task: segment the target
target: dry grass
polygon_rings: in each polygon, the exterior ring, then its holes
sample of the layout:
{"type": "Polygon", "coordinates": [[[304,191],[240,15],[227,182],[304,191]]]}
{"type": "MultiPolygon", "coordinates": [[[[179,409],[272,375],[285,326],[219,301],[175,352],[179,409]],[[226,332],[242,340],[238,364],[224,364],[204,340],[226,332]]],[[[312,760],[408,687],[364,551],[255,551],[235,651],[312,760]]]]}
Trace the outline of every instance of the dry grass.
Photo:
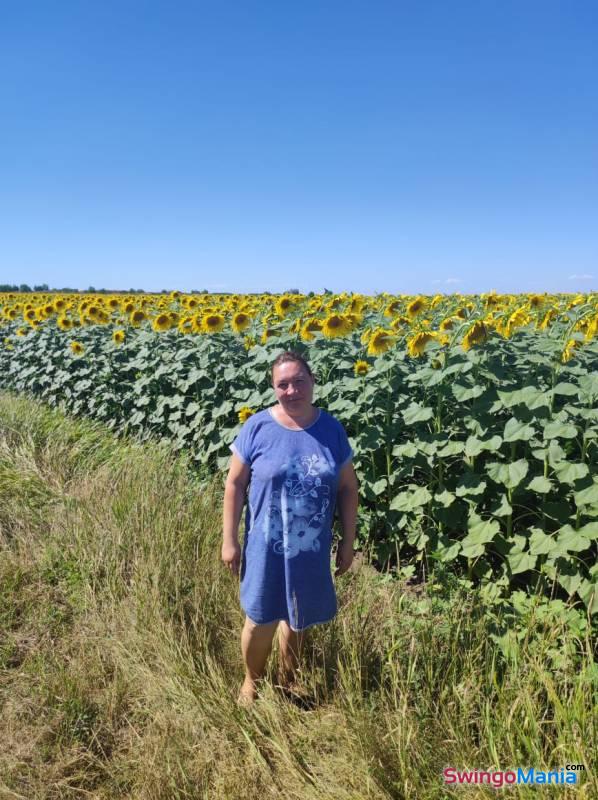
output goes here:
{"type": "MultiPolygon", "coordinates": [[[[548,671],[542,649],[553,645],[554,631],[505,663],[488,637],[488,624],[475,595],[457,595],[422,606],[420,598],[365,566],[337,581],[340,611],[333,623],[311,629],[300,679],[312,703],[300,708],[275,691],[276,650],[260,700],[248,711],[234,702],[242,675],[239,639],[242,622],[237,586],[219,562],[221,478],[204,485],[191,476],[187,463],[166,448],[123,441],[91,423],[69,420],[37,403],[0,395],[0,798],[106,798],[180,798],[309,799],[494,797],[496,789],[478,786],[451,790],[440,782],[443,766],[504,769],[518,765],[549,769],[573,762],[587,766],[581,787],[544,789],[541,796],[590,798],[598,795],[592,760],[596,751],[596,671],[588,641],[575,643],[580,655],[567,671],[548,671]]],[[[524,788],[500,796],[534,797],[538,789],[524,788]]]]}

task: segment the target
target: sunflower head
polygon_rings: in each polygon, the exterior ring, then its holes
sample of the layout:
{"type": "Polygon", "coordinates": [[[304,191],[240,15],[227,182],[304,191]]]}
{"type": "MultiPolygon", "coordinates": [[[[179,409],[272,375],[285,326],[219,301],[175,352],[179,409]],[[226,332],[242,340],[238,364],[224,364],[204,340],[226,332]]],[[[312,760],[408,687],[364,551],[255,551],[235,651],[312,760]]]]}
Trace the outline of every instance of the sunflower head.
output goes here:
{"type": "Polygon", "coordinates": [[[566,363],[572,358],[575,348],[579,346],[580,343],[574,339],[569,339],[562,353],[561,359],[562,363],[566,363]]]}
{"type": "Polygon", "coordinates": [[[488,337],[488,330],[485,324],[481,321],[476,321],[466,333],[462,341],[462,346],[465,351],[468,351],[474,345],[480,344],[486,341],[488,337]]]}
{"type": "Polygon", "coordinates": [[[367,354],[371,356],[377,356],[389,350],[395,343],[396,339],[392,332],[384,329],[378,328],[371,333],[368,340],[367,354]]]}
{"type": "Polygon", "coordinates": [[[130,324],[135,327],[139,327],[146,319],[146,315],[144,311],[140,309],[136,309],[131,312],[129,318],[130,324]]]}
{"type": "Polygon", "coordinates": [[[322,325],[322,334],[327,338],[333,338],[345,336],[351,331],[351,326],[345,316],[340,314],[331,314],[325,318],[322,325]]]}
{"type": "Polygon", "coordinates": [[[357,360],[354,365],[354,374],[357,376],[365,376],[370,369],[370,366],[368,362],[363,360],[357,360]]]}
{"type": "Polygon", "coordinates": [[[73,354],[77,355],[81,355],[83,354],[85,349],[83,345],[79,342],[75,341],[70,342],[70,348],[73,354]]]}
{"type": "Polygon", "coordinates": [[[238,312],[233,315],[231,322],[231,326],[235,333],[240,333],[246,330],[250,326],[251,322],[251,318],[248,313],[242,312],[238,312]]]}
{"type": "Polygon", "coordinates": [[[203,316],[201,324],[203,332],[210,334],[220,332],[224,328],[225,322],[225,318],[222,314],[216,313],[208,313],[203,316]]]}
{"type": "Polygon", "coordinates": [[[420,357],[424,354],[426,347],[430,342],[438,339],[438,334],[432,331],[423,331],[418,333],[417,333],[407,341],[407,348],[408,354],[412,357],[420,357]]]}
{"type": "Polygon", "coordinates": [[[288,295],[284,295],[276,301],[274,308],[276,313],[279,317],[283,317],[287,315],[291,310],[294,304],[294,299],[288,295]]]}
{"type": "Polygon", "coordinates": [[[426,306],[426,302],[425,297],[419,296],[407,305],[407,313],[410,318],[412,318],[416,316],[423,311],[426,306]]]}
{"type": "Polygon", "coordinates": [[[161,313],[153,319],[152,327],[154,331],[159,332],[163,332],[169,330],[173,323],[168,313],[161,313]]]}
{"type": "Polygon", "coordinates": [[[61,330],[69,330],[72,326],[72,322],[70,318],[62,316],[57,318],[57,327],[61,330]]]}
{"type": "Polygon", "coordinates": [[[118,329],[120,330],[115,330],[112,335],[112,339],[115,344],[119,345],[123,343],[125,339],[125,334],[124,330],[118,329]]]}
{"type": "Polygon", "coordinates": [[[238,413],[238,418],[240,423],[245,423],[249,417],[255,414],[255,410],[247,406],[243,406],[238,413]]]}

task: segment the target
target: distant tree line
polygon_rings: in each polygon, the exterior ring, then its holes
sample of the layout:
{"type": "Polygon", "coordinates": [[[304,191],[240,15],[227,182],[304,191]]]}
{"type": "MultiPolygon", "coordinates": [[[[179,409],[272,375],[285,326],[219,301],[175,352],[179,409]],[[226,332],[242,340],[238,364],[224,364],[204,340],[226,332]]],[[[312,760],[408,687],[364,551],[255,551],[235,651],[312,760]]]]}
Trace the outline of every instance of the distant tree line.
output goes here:
{"type": "MultiPolygon", "coordinates": [[[[62,292],[60,293],[91,293],[110,294],[114,293],[145,294],[145,289],[136,289],[132,288],[126,291],[119,289],[109,289],[101,288],[97,289],[91,285],[86,290],[70,287],[54,287],[50,288],[48,284],[35,285],[32,287],[27,284],[16,285],[4,284],[0,284],[0,292],[31,293],[62,292]]],[[[168,293],[168,290],[162,290],[162,293],[168,293]]]]}

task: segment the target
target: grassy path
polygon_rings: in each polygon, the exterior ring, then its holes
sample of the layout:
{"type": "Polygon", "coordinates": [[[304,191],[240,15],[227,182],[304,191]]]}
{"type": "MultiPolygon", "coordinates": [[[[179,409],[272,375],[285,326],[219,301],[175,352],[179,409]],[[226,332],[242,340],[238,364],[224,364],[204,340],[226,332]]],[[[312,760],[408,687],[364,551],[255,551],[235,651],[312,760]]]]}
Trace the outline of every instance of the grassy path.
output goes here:
{"type": "Polygon", "coordinates": [[[506,663],[488,636],[488,622],[475,594],[420,596],[364,567],[337,581],[340,611],[333,623],[311,630],[301,680],[313,703],[304,709],[282,698],[273,687],[277,653],[261,698],[252,709],[238,709],[235,700],[242,673],[239,638],[242,619],[235,582],[219,562],[221,478],[205,488],[191,478],[185,460],[165,448],[122,441],[92,423],[71,420],[34,402],[0,394],[0,798],[111,798],[212,798],[340,800],[398,798],[497,797],[490,786],[448,787],[442,783],[442,768],[501,769],[522,766],[553,770],[570,762],[586,765],[578,786],[502,789],[500,797],[598,797],[595,771],[597,670],[589,654],[589,641],[571,643],[586,654],[560,672],[547,670],[545,654],[563,632],[549,630],[517,646],[506,663]]]}

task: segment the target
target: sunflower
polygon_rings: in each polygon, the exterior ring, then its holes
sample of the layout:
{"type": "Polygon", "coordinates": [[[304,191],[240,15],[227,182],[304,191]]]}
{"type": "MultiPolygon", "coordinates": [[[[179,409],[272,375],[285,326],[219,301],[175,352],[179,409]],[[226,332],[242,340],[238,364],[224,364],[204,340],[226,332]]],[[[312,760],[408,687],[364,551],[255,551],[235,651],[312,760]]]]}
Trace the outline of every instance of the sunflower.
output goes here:
{"type": "Polygon", "coordinates": [[[597,335],[598,331],[598,313],[589,322],[587,326],[585,336],[585,340],[589,342],[593,337],[597,335]]]}
{"type": "Polygon", "coordinates": [[[537,328],[541,330],[546,330],[549,326],[551,322],[555,319],[557,315],[557,311],[554,309],[549,309],[546,313],[541,321],[537,324],[537,328]]]}
{"type": "Polygon", "coordinates": [[[391,317],[395,315],[399,310],[402,304],[400,300],[394,300],[389,303],[386,307],[384,311],[384,316],[391,317]]]}
{"type": "Polygon", "coordinates": [[[135,310],[135,306],[134,302],[129,300],[130,301],[124,301],[121,305],[121,309],[124,313],[129,315],[130,314],[135,310]]]}
{"type": "Polygon", "coordinates": [[[369,336],[367,354],[372,356],[381,354],[387,351],[394,345],[396,340],[390,331],[379,328],[372,332],[371,336],[369,336]]]}
{"type": "Polygon", "coordinates": [[[59,316],[57,320],[57,327],[61,330],[68,330],[72,327],[72,323],[71,319],[63,316],[59,316]]]}
{"type": "Polygon", "coordinates": [[[452,317],[448,317],[441,321],[439,326],[439,330],[442,331],[452,330],[456,321],[452,317]]]}
{"type": "Polygon", "coordinates": [[[235,333],[240,333],[246,330],[250,326],[252,318],[247,314],[243,312],[238,312],[233,315],[231,322],[231,326],[235,333]]]}
{"type": "Polygon", "coordinates": [[[352,297],[347,309],[347,312],[353,314],[360,314],[364,308],[365,302],[364,298],[358,295],[352,297]]]}
{"type": "Polygon", "coordinates": [[[182,317],[179,321],[177,327],[178,331],[183,335],[192,334],[194,331],[193,317],[182,317]]]}
{"type": "Polygon", "coordinates": [[[73,340],[70,344],[70,348],[73,354],[78,355],[79,355],[83,354],[85,349],[83,345],[79,342],[73,340]]]}
{"type": "Polygon", "coordinates": [[[222,314],[216,313],[210,313],[203,316],[201,324],[203,332],[210,334],[220,332],[224,328],[225,322],[225,318],[222,314]]]}
{"type": "Polygon", "coordinates": [[[167,313],[160,313],[153,321],[152,326],[153,330],[157,332],[161,332],[166,331],[170,329],[172,325],[172,321],[170,317],[167,313]]]}
{"type": "Polygon", "coordinates": [[[408,317],[401,316],[397,316],[391,322],[389,327],[392,331],[396,332],[405,325],[409,325],[410,321],[408,317]]]}
{"type": "Polygon", "coordinates": [[[427,344],[430,342],[438,339],[438,334],[432,331],[418,332],[407,341],[407,348],[408,354],[412,357],[420,357],[424,354],[427,344]]]}
{"type": "Polygon", "coordinates": [[[545,301],[544,297],[538,294],[529,296],[529,303],[530,307],[535,308],[539,308],[545,301]]]}
{"type": "Polygon", "coordinates": [[[19,337],[23,337],[27,335],[29,331],[25,328],[21,327],[16,330],[16,336],[19,337]]]}
{"type": "Polygon", "coordinates": [[[112,335],[112,341],[116,344],[118,345],[123,343],[125,339],[125,334],[124,330],[115,330],[112,335]]]}
{"type": "Polygon", "coordinates": [[[514,328],[526,325],[532,320],[525,306],[522,306],[517,309],[511,314],[505,327],[504,328],[504,334],[506,338],[510,338],[514,328]]]}
{"type": "Polygon", "coordinates": [[[283,317],[290,312],[294,304],[294,299],[286,295],[284,295],[277,300],[275,304],[275,312],[279,317],[283,317]]]}
{"type": "Polygon", "coordinates": [[[351,331],[355,329],[360,325],[363,320],[363,315],[359,313],[348,312],[343,315],[351,331]]]}
{"type": "Polygon", "coordinates": [[[57,313],[64,310],[65,309],[67,304],[65,300],[61,298],[57,298],[54,302],[53,307],[54,309],[57,313]]]}
{"type": "Polygon", "coordinates": [[[277,335],[278,331],[275,329],[266,327],[263,330],[261,338],[261,343],[264,344],[268,341],[268,339],[277,335]]]}
{"type": "Polygon", "coordinates": [[[144,311],[140,309],[136,309],[131,312],[129,319],[131,326],[138,327],[147,319],[146,315],[144,311]]]}
{"type": "Polygon", "coordinates": [[[238,418],[240,423],[245,423],[249,417],[255,414],[255,410],[247,406],[243,406],[238,413],[238,418]]]}
{"type": "Polygon", "coordinates": [[[356,376],[365,376],[370,369],[370,365],[366,361],[362,360],[357,360],[354,365],[354,372],[356,376]]]}
{"type": "Polygon", "coordinates": [[[426,301],[424,297],[418,296],[415,300],[411,301],[407,306],[407,313],[410,318],[417,316],[426,306],[426,301]]]}
{"type": "Polygon", "coordinates": [[[37,319],[36,310],[33,308],[29,308],[31,309],[26,310],[24,314],[24,319],[28,321],[28,322],[32,322],[37,319]]]}
{"type": "Polygon", "coordinates": [[[572,357],[574,349],[579,346],[579,342],[573,339],[570,339],[565,346],[561,356],[562,363],[568,362],[572,357]]]}
{"type": "Polygon", "coordinates": [[[486,341],[488,337],[488,331],[486,325],[481,321],[477,321],[469,328],[462,341],[462,346],[465,351],[468,351],[473,345],[480,344],[486,341]]]}
{"type": "Polygon", "coordinates": [[[339,314],[331,314],[324,319],[322,326],[322,333],[327,339],[345,336],[351,330],[351,326],[344,316],[339,314]]]}
{"type": "Polygon", "coordinates": [[[118,297],[112,297],[108,299],[107,303],[108,307],[112,310],[117,310],[120,306],[120,301],[118,297]]]}

